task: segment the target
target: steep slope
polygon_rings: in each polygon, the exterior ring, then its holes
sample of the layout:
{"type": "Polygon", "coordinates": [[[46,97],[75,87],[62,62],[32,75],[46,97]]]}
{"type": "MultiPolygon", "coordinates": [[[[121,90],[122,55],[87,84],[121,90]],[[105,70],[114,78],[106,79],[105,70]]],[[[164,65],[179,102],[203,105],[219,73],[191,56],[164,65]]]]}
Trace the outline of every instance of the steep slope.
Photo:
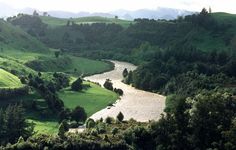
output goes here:
{"type": "Polygon", "coordinates": [[[25,51],[35,51],[39,52],[42,51],[46,51],[47,49],[43,44],[34,37],[31,36],[22,30],[21,28],[14,26],[7,22],[3,20],[0,20],[0,50],[2,51],[10,49],[15,49],[25,51]]]}
{"type": "Polygon", "coordinates": [[[2,69],[0,69],[0,88],[17,88],[22,86],[21,82],[20,82],[19,78],[12,74],[2,69]]]}

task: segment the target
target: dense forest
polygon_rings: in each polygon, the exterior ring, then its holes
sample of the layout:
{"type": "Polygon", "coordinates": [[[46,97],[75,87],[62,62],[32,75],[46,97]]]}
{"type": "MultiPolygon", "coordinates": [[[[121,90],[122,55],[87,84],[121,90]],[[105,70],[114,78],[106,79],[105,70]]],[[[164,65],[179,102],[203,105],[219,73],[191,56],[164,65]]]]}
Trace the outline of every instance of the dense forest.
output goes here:
{"type": "MultiPolygon", "coordinates": [[[[134,72],[123,71],[124,82],[137,88],[167,95],[165,112],[159,121],[151,121],[147,123],[139,123],[134,120],[124,121],[122,112],[115,118],[106,118],[96,121],[89,119],[85,122],[88,130],[81,134],[73,134],[67,133],[69,126],[64,120],[73,120],[84,123],[87,117],[82,108],[76,108],[71,112],[65,109],[63,103],[58,97],[56,91],[63,87],[68,86],[68,77],[63,74],[54,73],[52,82],[44,80],[40,74],[26,76],[24,84],[36,89],[40,94],[44,95],[49,107],[60,116],[60,124],[58,136],[40,135],[32,136],[31,125],[27,123],[22,115],[23,111],[21,104],[12,106],[0,111],[0,122],[1,138],[9,137],[2,142],[4,149],[124,149],[193,150],[203,150],[207,149],[226,150],[236,149],[236,119],[236,58],[235,21],[230,19],[220,20],[217,13],[212,13],[204,9],[199,13],[179,18],[175,20],[159,20],[137,19],[126,28],[118,24],[95,23],[91,24],[77,24],[69,20],[64,26],[52,27],[42,22],[38,15],[20,15],[6,19],[10,23],[20,27],[49,47],[59,49],[61,53],[69,53],[95,59],[113,59],[131,62],[139,66],[134,72]],[[16,124],[9,124],[9,118],[13,112],[19,112],[20,117],[12,118],[22,124],[11,137],[5,133],[16,124]],[[78,121],[75,116],[80,116],[78,121]]],[[[83,81],[79,78],[71,85],[73,90],[81,90],[83,81]]],[[[108,79],[106,85],[107,89],[111,89],[111,84],[108,79]]]]}

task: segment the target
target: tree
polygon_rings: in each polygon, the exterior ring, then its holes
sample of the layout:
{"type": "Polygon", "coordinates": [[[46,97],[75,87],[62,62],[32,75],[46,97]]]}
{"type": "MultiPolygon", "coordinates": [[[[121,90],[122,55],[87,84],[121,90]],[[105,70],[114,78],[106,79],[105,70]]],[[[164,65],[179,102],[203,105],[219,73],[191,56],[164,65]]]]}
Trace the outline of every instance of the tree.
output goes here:
{"type": "Polygon", "coordinates": [[[82,80],[83,79],[79,78],[77,80],[72,83],[71,88],[73,91],[81,91],[82,89],[82,80]]]}
{"type": "Polygon", "coordinates": [[[48,16],[48,13],[47,12],[43,12],[43,16],[48,16]]]}
{"type": "Polygon", "coordinates": [[[210,6],[209,9],[209,13],[212,13],[212,10],[210,6]]]}
{"type": "Polygon", "coordinates": [[[33,16],[39,16],[38,12],[35,10],[34,9],[33,16]]]}
{"type": "Polygon", "coordinates": [[[204,16],[209,14],[208,13],[208,12],[206,8],[203,8],[201,12],[199,13],[204,16]]]}
{"type": "Polygon", "coordinates": [[[123,95],[123,90],[122,89],[118,89],[114,88],[114,92],[115,92],[121,96],[123,95]]]}
{"type": "Polygon", "coordinates": [[[130,70],[126,79],[125,80],[126,85],[127,84],[131,84],[133,81],[133,72],[131,71],[130,70]]]}
{"type": "Polygon", "coordinates": [[[194,99],[196,102],[193,106],[191,120],[190,125],[192,128],[192,134],[193,132],[192,140],[193,144],[195,147],[199,147],[199,149],[204,149],[212,147],[212,143],[220,143],[222,140],[222,132],[230,128],[230,127],[232,123],[232,119],[235,118],[236,108],[236,101],[232,98],[230,94],[226,93],[220,93],[208,92],[206,93],[197,95],[194,99]]]}
{"type": "Polygon", "coordinates": [[[38,76],[41,77],[42,75],[42,73],[40,72],[38,72],[38,76]]]}
{"type": "Polygon", "coordinates": [[[105,88],[112,91],[113,89],[113,84],[110,79],[106,79],[105,83],[103,85],[105,88]]]}
{"type": "Polygon", "coordinates": [[[124,69],[122,74],[124,78],[126,78],[128,74],[128,71],[126,67],[125,69],[124,69]]]}
{"type": "Polygon", "coordinates": [[[71,115],[71,119],[76,121],[79,122],[84,122],[86,120],[87,116],[87,115],[83,107],[78,106],[72,111],[71,115]]]}
{"type": "Polygon", "coordinates": [[[65,131],[66,133],[65,127],[63,123],[62,122],[59,126],[58,136],[63,139],[65,138],[65,131]]]}
{"type": "Polygon", "coordinates": [[[111,132],[113,136],[118,133],[118,131],[119,129],[115,127],[115,128],[112,129],[111,132]]]}
{"type": "Polygon", "coordinates": [[[9,142],[16,142],[17,139],[21,136],[25,138],[27,138],[32,135],[33,131],[33,125],[27,122],[25,117],[24,110],[24,109],[21,103],[20,105],[9,105],[6,109],[4,114],[5,132],[4,136],[4,141],[9,142]]]}
{"type": "Polygon", "coordinates": [[[112,123],[112,118],[111,117],[107,117],[105,120],[105,123],[110,124],[112,123]]]}
{"type": "Polygon", "coordinates": [[[71,115],[70,109],[66,108],[68,109],[63,109],[59,114],[59,123],[63,121],[64,120],[69,120],[70,119],[70,115],[71,115]]]}
{"type": "Polygon", "coordinates": [[[68,20],[66,26],[70,26],[70,20],[68,20]]]}
{"type": "Polygon", "coordinates": [[[118,19],[118,16],[115,16],[115,19],[118,19]]]}
{"type": "Polygon", "coordinates": [[[60,51],[55,51],[54,53],[56,58],[58,58],[60,55],[60,51]]]}
{"type": "Polygon", "coordinates": [[[124,118],[124,114],[123,116],[122,112],[119,112],[118,116],[117,114],[117,120],[121,122],[122,122],[124,118]]]}

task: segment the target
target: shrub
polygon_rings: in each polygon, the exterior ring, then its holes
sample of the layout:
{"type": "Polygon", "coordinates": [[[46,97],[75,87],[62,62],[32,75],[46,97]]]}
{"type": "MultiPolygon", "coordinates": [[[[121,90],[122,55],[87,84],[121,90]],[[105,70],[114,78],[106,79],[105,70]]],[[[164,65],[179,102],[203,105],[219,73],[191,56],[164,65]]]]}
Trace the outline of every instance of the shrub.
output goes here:
{"type": "Polygon", "coordinates": [[[90,118],[88,120],[87,118],[86,124],[86,128],[94,128],[96,124],[94,120],[90,118]]]}
{"type": "Polygon", "coordinates": [[[121,96],[123,95],[123,90],[121,89],[116,89],[115,87],[114,92],[121,96]]]}
{"type": "Polygon", "coordinates": [[[106,79],[105,83],[103,84],[104,88],[105,88],[112,91],[113,89],[113,85],[110,79],[106,79]]]}
{"type": "Polygon", "coordinates": [[[107,117],[105,120],[105,123],[110,124],[111,124],[113,119],[111,117],[107,117]]]}
{"type": "Polygon", "coordinates": [[[113,135],[113,136],[118,133],[118,128],[113,128],[111,131],[111,132],[113,135]]]}

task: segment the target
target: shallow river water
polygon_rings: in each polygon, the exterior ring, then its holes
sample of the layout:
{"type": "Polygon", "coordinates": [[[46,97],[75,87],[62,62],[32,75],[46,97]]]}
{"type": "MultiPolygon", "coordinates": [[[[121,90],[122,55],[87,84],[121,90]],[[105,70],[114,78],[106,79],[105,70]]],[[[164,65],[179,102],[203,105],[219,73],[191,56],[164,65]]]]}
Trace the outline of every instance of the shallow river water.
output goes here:
{"type": "Polygon", "coordinates": [[[123,90],[124,91],[124,95],[120,97],[121,98],[115,102],[114,106],[105,108],[92,115],[90,118],[97,120],[101,118],[105,119],[106,117],[110,116],[115,118],[120,111],[124,114],[124,119],[127,120],[131,118],[141,122],[145,122],[151,120],[157,120],[160,118],[160,114],[164,112],[163,111],[165,106],[165,96],[164,96],[157,94],[136,89],[135,88],[125,84],[121,82],[122,78],[122,73],[125,68],[129,69],[127,70],[133,70],[137,67],[132,64],[124,62],[116,61],[111,61],[115,66],[114,70],[100,74],[85,77],[85,80],[89,80],[95,82],[99,82],[102,86],[107,78],[108,79],[112,80],[113,86],[115,88],[119,88],[123,90]]]}

